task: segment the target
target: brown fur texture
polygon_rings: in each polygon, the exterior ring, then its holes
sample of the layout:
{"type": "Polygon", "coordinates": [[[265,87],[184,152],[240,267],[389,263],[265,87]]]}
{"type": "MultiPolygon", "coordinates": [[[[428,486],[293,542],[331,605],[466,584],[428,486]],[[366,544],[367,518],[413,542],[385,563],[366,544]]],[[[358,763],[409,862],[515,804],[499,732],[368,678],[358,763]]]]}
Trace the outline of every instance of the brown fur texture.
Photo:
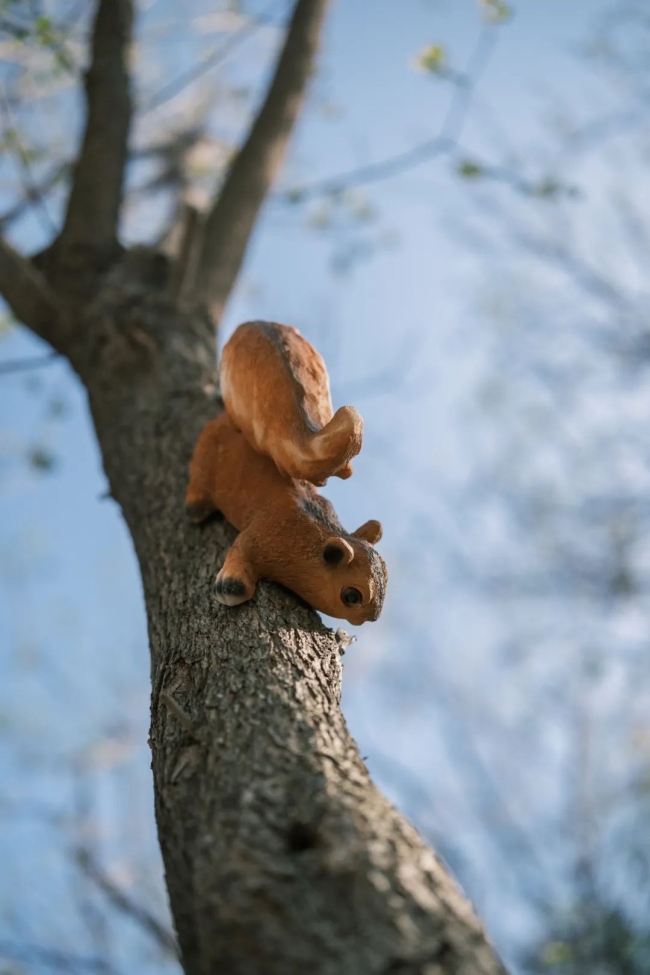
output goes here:
{"type": "Polygon", "coordinates": [[[292,327],[271,322],[256,321],[242,324],[235,331],[223,349],[220,371],[221,391],[227,411],[237,429],[242,431],[252,446],[272,458],[281,474],[323,485],[329,476],[347,478],[352,474],[351,459],[359,453],[362,444],[363,420],[353,407],[343,406],[333,414],[328,375],[322,356],[292,327]]]}
{"type": "Polygon", "coordinates": [[[371,520],[349,535],[344,531],[331,504],[309,483],[282,475],[271,459],[254,449],[225,413],[206,425],[200,435],[190,466],[190,481],[186,498],[187,515],[198,523],[219,510],[240,533],[231,547],[216,582],[217,599],[224,604],[233,606],[251,599],[258,579],[267,578],[279,582],[298,594],[317,610],[357,625],[378,618],[382,608],[387,578],[385,563],[372,546],[381,538],[381,524],[371,520]],[[349,598],[359,601],[349,605],[349,598]]]}

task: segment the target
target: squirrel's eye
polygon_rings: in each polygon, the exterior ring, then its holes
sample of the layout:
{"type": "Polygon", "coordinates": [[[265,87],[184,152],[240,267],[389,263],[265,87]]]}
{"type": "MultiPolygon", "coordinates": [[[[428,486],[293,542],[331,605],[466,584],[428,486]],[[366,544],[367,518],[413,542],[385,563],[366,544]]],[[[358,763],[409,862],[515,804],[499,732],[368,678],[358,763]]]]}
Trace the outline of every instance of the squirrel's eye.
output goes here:
{"type": "Polygon", "coordinates": [[[345,587],[341,593],[341,599],[346,606],[351,606],[358,605],[362,600],[362,595],[360,591],[353,587],[345,587]]]}

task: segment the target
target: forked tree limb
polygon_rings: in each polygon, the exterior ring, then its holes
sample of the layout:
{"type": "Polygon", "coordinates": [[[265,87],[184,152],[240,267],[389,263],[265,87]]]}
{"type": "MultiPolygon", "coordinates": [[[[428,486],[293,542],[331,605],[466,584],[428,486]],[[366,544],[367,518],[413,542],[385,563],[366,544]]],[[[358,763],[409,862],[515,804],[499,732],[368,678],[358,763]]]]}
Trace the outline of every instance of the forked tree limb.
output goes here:
{"type": "Polygon", "coordinates": [[[305,96],[306,87],[313,70],[323,20],[329,0],[297,0],[282,51],[267,95],[244,143],[234,159],[206,221],[197,277],[196,301],[210,306],[214,319],[218,324],[225,303],[240,270],[260,209],[280,167],[305,96]]]}
{"type": "Polygon", "coordinates": [[[59,351],[65,320],[64,312],[57,296],[45,279],[29,259],[23,256],[0,236],[0,293],[16,318],[36,334],[47,341],[59,351]]]}
{"type": "Polygon", "coordinates": [[[132,110],[128,61],[133,15],[133,0],[100,0],[93,25],[91,63],[85,79],[87,116],[82,145],[74,170],[72,185],[60,241],[64,252],[86,247],[88,257],[110,253],[115,249],[132,110]]]}

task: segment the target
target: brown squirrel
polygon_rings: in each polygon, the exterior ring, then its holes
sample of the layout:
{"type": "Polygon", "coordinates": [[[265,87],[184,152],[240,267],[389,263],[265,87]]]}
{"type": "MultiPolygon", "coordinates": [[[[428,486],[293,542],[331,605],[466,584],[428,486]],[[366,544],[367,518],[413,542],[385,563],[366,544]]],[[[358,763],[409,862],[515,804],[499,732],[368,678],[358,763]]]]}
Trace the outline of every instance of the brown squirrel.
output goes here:
{"type": "Polygon", "coordinates": [[[201,432],[190,465],[190,480],[186,497],[186,514],[198,524],[218,510],[241,532],[229,550],[216,582],[216,599],[232,607],[252,598],[258,578],[273,579],[294,591],[316,609],[355,624],[377,619],[382,609],[387,579],[386,564],[373,547],[383,534],[379,521],[369,521],[350,534],[344,531],[330,502],[321,496],[305,474],[321,479],[349,468],[349,458],[359,452],[361,441],[361,417],[349,406],[341,422],[332,417],[329,383],[323,360],[295,329],[272,323],[255,322],[240,326],[226,345],[221,371],[226,412],[208,423],[201,432]],[[318,422],[325,423],[324,435],[335,421],[334,438],[319,440],[318,422]],[[303,477],[291,477],[286,472],[287,464],[303,471],[303,477]],[[342,433],[348,423],[348,444],[342,433]],[[292,435],[298,444],[292,454],[292,435]]]}
{"type": "Polygon", "coordinates": [[[234,606],[251,599],[258,579],[267,578],[279,582],[299,595],[315,608],[331,616],[343,618],[354,624],[377,619],[382,609],[387,579],[385,563],[372,546],[381,538],[381,524],[370,520],[350,535],[344,531],[331,504],[307,481],[289,478],[280,474],[272,460],[254,449],[224,413],[203,427],[190,466],[190,481],[186,498],[186,512],[197,524],[219,510],[240,533],[229,550],[216,582],[216,598],[225,605],[234,606]]]}
{"type": "Polygon", "coordinates": [[[354,407],[344,406],[333,413],[327,370],[321,356],[293,327],[276,323],[256,321],[239,326],[224,347],[221,360],[220,375],[221,392],[226,409],[235,426],[243,432],[251,445],[272,458],[281,474],[323,485],[330,475],[346,479],[352,474],[351,459],[359,453],[362,444],[363,420],[354,407]]]}

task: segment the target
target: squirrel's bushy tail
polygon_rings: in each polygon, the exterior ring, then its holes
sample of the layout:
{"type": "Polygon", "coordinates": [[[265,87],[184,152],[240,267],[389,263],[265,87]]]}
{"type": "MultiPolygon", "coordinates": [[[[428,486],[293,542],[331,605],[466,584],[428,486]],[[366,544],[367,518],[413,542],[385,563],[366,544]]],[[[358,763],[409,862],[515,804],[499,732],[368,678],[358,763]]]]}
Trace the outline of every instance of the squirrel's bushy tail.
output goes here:
{"type": "Polygon", "coordinates": [[[315,483],[324,483],[329,476],[337,476],[345,479],[351,475],[352,471],[350,460],[359,453],[362,445],[363,423],[362,417],[354,407],[344,406],[336,411],[332,418],[321,430],[306,434],[291,445],[290,456],[283,465],[290,476],[311,481],[315,483]]]}

